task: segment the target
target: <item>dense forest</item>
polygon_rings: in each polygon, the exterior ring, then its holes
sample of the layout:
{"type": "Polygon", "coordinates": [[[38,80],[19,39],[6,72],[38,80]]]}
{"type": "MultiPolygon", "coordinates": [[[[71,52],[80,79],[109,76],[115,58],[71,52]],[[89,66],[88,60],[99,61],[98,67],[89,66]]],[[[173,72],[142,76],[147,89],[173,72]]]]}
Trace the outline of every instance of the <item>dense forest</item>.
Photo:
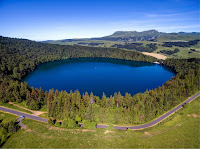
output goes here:
{"type": "Polygon", "coordinates": [[[157,48],[156,44],[157,45],[158,44],[154,43],[146,44],[146,46],[141,46],[144,44],[142,43],[125,43],[124,45],[120,44],[115,44],[110,47],[122,48],[131,50],[135,49],[134,50],[142,52],[152,52],[156,50],[157,48]]]}
{"type": "Polygon", "coordinates": [[[189,47],[193,45],[196,45],[200,40],[198,39],[194,40],[193,40],[186,42],[163,42],[165,43],[161,46],[168,47],[176,46],[181,47],[189,47]]]}
{"type": "Polygon", "coordinates": [[[95,46],[103,45],[105,43],[97,43],[93,42],[89,43],[80,42],[76,44],[82,45],[95,46]]]}
{"type": "Polygon", "coordinates": [[[119,92],[111,96],[103,94],[101,99],[97,96],[93,95],[93,93],[86,93],[82,95],[77,91],[68,93],[65,91],[52,90],[44,92],[42,89],[32,88],[26,83],[21,83],[19,80],[32,71],[40,64],[46,62],[63,59],[85,57],[101,57],[123,59],[128,60],[154,62],[158,60],[135,51],[130,51],[113,48],[86,47],[78,46],[55,45],[30,41],[29,40],[0,37],[0,65],[1,69],[0,100],[5,103],[10,101],[19,103],[24,101],[29,108],[34,110],[38,110],[44,107],[47,107],[49,117],[61,120],[73,120],[86,122],[90,121],[98,123],[129,124],[138,124],[147,122],[157,117],[175,106],[196,92],[200,90],[199,79],[200,59],[168,59],[160,63],[171,68],[177,73],[175,77],[166,82],[162,87],[159,87],[154,90],[147,91],[144,93],[139,93],[133,96],[127,93],[123,97],[119,92]]]}
{"type": "Polygon", "coordinates": [[[161,50],[160,53],[162,53],[166,54],[171,55],[180,51],[178,48],[175,48],[174,51],[168,50],[161,50]]]}

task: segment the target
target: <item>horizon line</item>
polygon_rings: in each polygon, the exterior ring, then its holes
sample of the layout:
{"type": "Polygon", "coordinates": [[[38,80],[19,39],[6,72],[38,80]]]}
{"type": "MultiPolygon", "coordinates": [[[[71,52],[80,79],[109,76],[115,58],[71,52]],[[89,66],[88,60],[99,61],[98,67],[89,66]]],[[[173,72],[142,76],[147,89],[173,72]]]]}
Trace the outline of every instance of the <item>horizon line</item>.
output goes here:
{"type": "Polygon", "coordinates": [[[155,29],[150,29],[148,30],[139,31],[133,30],[118,30],[113,32],[112,34],[103,36],[93,37],[95,36],[91,37],[87,37],[75,38],[77,37],[72,38],[58,39],[54,40],[56,39],[52,40],[51,39],[43,40],[35,40],[27,38],[19,37],[15,37],[0,35],[0,36],[10,38],[14,38],[28,40],[39,42],[48,41],[56,41],[70,39],[84,39],[99,38],[109,36],[115,33],[116,32],[142,32],[154,30],[159,32],[162,33],[182,33],[180,32],[189,33],[200,33],[200,32],[196,31],[191,31],[187,32],[185,31],[171,32],[165,32],[159,31],[155,29]]]}

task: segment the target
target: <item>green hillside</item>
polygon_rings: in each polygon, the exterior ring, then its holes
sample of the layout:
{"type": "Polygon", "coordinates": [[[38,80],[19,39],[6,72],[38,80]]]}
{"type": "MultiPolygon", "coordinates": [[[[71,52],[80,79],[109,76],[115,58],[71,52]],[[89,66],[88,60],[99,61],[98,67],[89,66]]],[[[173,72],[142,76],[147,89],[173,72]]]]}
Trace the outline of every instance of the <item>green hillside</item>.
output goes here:
{"type": "Polygon", "coordinates": [[[111,35],[103,37],[97,38],[75,39],[70,39],[51,41],[44,41],[44,42],[52,44],[69,45],[77,45],[95,47],[115,47],[128,50],[134,50],[142,52],[159,53],[168,57],[169,58],[200,58],[200,46],[198,41],[198,43],[194,45],[190,45],[189,47],[176,46],[170,47],[165,47],[162,45],[166,42],[187,42],[200,39],[200,33],[198,32],[193,32],[189,33],[185,32],[173,33],[165,33],[159,32],[156,30],[150,30],[141,32],[133,31],[117,31],[111,35]],[[170,52],[166,53],[162,53],[162,51],[174,51],[175,49],[179,49],[179,52],[174,53],[170,55],[170,52]],[[156,45],[156,48],[150,49],[153,48],[148,46],[152,44],[156,45]],[[136,43],[142,44],[138,47],[133,46],[133,44],[137,44],[136,43]],[[195,49],[195,52],[194,50],[190,49],[195,49]]]}

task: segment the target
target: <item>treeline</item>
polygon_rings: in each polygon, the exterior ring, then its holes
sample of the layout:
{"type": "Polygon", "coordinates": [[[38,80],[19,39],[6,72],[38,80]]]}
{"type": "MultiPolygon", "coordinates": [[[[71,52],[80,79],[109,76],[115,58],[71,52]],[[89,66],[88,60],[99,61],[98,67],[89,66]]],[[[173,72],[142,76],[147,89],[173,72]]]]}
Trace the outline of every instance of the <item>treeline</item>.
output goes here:
{"type": "Polygon", "coordinates": [[[76,44],[83,45],[96,46],[103,45],[105,43],[93,43],[95,42],[89,43],[80,42],[76,44]]]}
{"type": "Polygon", "coordinates": [[[47,100],[48,94],[47,90],[45,93],[41,88],[39,89],[35,88],[35,89],[30,87],[26,82],[23,83],[16,80],[17,81],[12,80],[8,80],[5,78],[4,78],[0,85],[0,101],[6,103],[10,101],[11,102],[15,102],[20,103],[24,101],[25,101],[27,106],[31,109],[34,110],[38,110],[40,109],[47,104],[47,100]]]}
{"type": "MultiPolygon", "coordinates": [[[[162,65],[167,66],[169,67],[177,73],[181,73],[181,72],[185,74],[189,71],[187,70],[194,70],[198,72],[199,74],[200,64],[200,59],[198,58],[192,58],[188,59],[166,59],[166,60],[162,62],[161,61],[162,65]]],[[[197,83],[199,84],[199,82],[197,83]]],[[[198,87],[200,88],[199,86],[198,87]]]]}
{"type": "Polygon", "coordinates": [[[193,45],[196,45],[200,40],[198,39],[194,40],[192,40],[188,42],[163,42],[165,43],[161,46],[168,47],[176,46],[183,47],[189,47],[193,45]]]}
{"type": "Polygon", "coordinates": [[[143,43],[125,43],[124,45],[120,44],[115,44],[110,47],[122,48],[131,49],[135,49],[135,48],[143,45],[143,43]]]}
{"type": "Polygon", "coordinates": [[[180,51],[177,47],[176,49],[173,50],[175,51],[167,50],[161,50],[160,53],[171,55],[180,51]]]}
{"type": "Polygon", "coordinates": [[[57,45],[53,44],[41,43],[23,39],[8,38],[0,36],[0,77],[8,77],[12,79],[20,79],[35,69],[37,65],[46,62],[70,58],[89,57],[95,57],[116,58],[121,59],[138,61],[153,62],[158,59],[148,56],[144,55],[140,53],[132,51],[128,51],[117,49],[110,48],[90,47],[80,46],[76,45],[72,46],[68,45],[57,45]]]}
{"type": "Polygon", "coordinates": [[[194,52],[197,50],[193,49],[189,49],[194,52]]]}
{"type": "Polygon", "coordinates": [[[30,88],[28,84],[19,82],[18,80],[36,67],[39,63],[69,58],[88,57],[102,57],[124,59],[128,60],[147,61],[151,62],[157,60],[154,58],[145,56],[140,53],[132,51],[128,51],[112,48],[99,48],[75,46],[54,45],[34,42],[33,41],[8,38],[1,37],[0,46],[2,54],[0,58],[1,60],[1,75],[2,75],[0,87],[0,101],[5,102],[11,101],[14,102],[25,102],[28,107],[35,110],[39,110],[43,107],[47,107],[48,111],[48,117],[61,120],[65,120],[65,124],[73,124],[73,120],[84,121],[86,125],[89,122],[98,123],[131,124],[135,124],[144,123],[151,120],[169,110],[199,90],[199,80],[200,72],[199,74],[200,59],[185,59],[181,60],[177,59],[168,59],[162,62],[164,66],[168,66],[178,74],[175,77],[168,81],[161,87],[159,87],[154,90],[147,91],[143,94],[139,93],[133,96],[127,93],[123,97],[120,93],[115,93],[114,96],[103,95],[101,99],[99,97],[87,92],[82,95],[78,91],[67,93],[66,91],[50,90],[49,92],[45,92],[41,89],[34,88],[30,88]],[[19,66],[23,66],[21,70],[19,66]]]}
{"type": "Polygon", "coordinates": [[[133,49],[137,51],[144,52],[152,52],[156,50],[157,48],[156,44],[157,45],[158,44],[154,43],[146,44],[146,46],[141,46],[144,44],[142,43],[125,43],[124,45],[120,44],[115,44],[110,47],[112,47],[121,48],[133,50],[133,49]]]}

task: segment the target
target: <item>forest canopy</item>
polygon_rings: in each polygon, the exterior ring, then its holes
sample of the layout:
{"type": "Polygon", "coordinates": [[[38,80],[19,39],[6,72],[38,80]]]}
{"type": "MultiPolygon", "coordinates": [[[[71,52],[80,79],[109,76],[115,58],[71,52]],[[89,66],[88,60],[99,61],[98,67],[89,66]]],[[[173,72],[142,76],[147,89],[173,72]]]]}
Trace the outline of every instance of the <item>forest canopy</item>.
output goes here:
{"type": "Polygon", "coordinates": [[[56,45],[43,43],[22,39],[7,38],[0,36],[0,74],[1,78],[0,85],[0,101],[5,103],[10,101],[19,103],[24,102],[30,109],[37,110],[46,107],[48,111],[48,117],[63,120],[76,120],[81,121],[85,120],[98,123],[129,124],[138,124],[147,122],[155,118],[169,110],[183,101],[188,97],[200,90],[199,83],[199,75],[200,59],[190,58],[192,59],[167,59],[164,61],[160,61],[161,64],[169,67],[177,73],[175,77],[166,82],[162,87],[159,87],[154,90],[150,90],[143,93],[139,93],[133,96],[127,93],[123,97],[120,92],[114,94],[114,96],[106,96],[104,93],[101,99],[91,93],[86,92],[82,95],[77,91],[68,93],[65,91],[52,90],[44,92],[42,89],[32,88],[25,82],[25,83],[20,82],[21,79],[36,68],[41,63],[70,58],[89,57],[101,57],[121,59],[137,61],[155,62],[157,59],[135,51],[122,50],[117,48],[106,48],[94,47],[62,45],[56,45]]]}

